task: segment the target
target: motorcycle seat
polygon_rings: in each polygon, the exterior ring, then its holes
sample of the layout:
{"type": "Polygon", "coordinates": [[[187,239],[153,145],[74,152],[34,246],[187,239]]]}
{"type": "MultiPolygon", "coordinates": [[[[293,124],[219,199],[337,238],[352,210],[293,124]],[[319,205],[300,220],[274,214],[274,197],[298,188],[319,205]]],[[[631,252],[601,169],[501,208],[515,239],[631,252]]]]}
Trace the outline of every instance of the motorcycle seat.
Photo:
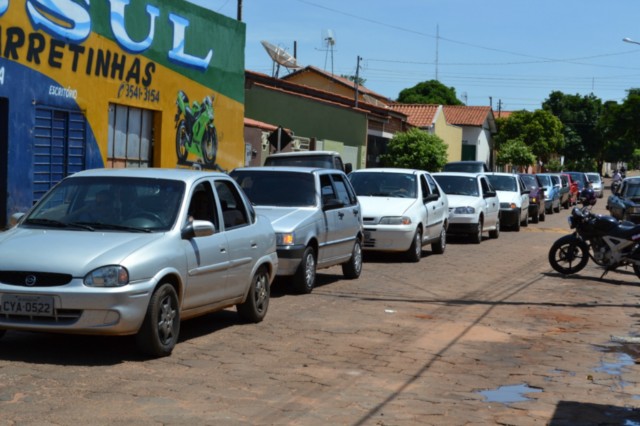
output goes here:
{"type": "Polygon", "coordinates": [[[619,225],[611,230],[610,235],[614,237],[625,239],[632,239],[633,236],[636,236],[635,240],[636,239],[640,238],[640,226],[632,222],[628,221],[622,221],[619,225]]]}

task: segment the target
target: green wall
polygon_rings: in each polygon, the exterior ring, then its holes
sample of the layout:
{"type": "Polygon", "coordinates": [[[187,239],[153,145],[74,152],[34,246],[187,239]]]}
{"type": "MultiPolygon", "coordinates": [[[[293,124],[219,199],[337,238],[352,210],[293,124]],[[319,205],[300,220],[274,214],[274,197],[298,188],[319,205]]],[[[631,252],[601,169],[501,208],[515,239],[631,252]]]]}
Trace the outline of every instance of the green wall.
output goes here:
{"type": "Polygon", "coordinates": [[[301,96],[297,96],[261,87],[253,86],[245,91],[245,117],[261,121],[278,126],[279,125],[292,130],[297,136],[342,142],[345,146],[366,147],[368,122],[366,113],[339,107],[301,96]]]}

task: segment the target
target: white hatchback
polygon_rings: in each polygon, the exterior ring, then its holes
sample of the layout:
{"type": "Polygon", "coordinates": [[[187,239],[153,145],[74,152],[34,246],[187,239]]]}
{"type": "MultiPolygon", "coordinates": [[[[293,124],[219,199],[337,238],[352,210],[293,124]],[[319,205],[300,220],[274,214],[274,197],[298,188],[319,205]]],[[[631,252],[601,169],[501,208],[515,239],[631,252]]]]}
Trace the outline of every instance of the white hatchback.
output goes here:
{"type": "Polygon", "coordinates": [[[489,238],[498,238],[500,231],[500,202],[495,191],[489,182],[486,175],[482,173],[442,172],[433,174],[433,176],[448,197],[449,202],[450,220],[448,231],[449,235],[457,234],[469,236],[473,243],[480,243],[484,232],[489,231],[489,238]]]}
{"type": "Polygon", "coordinates": [[[519,175],[512,173],[488,173],[487,177],[490,183],[496,192],[500,201],[500,218],[502,226],[510,227],[516,231],[520,231],[520,226],[528,226],[529,214],[529,191],[519,175]]]}
{"type": "Polygon", "coordinates": [[[449,219],[447,196],[428,172],[419,170],[394,168],[371,168],[357,170],[351,173],[349,177],[358,197],[362,210],[365,238],[363,249],[371,251],[388,251],[405,252],[408,260],[418,262],[421,258],[423,246],[430,243],[433,253],[443,254],[446,246],[446,236],[449,219]]]}

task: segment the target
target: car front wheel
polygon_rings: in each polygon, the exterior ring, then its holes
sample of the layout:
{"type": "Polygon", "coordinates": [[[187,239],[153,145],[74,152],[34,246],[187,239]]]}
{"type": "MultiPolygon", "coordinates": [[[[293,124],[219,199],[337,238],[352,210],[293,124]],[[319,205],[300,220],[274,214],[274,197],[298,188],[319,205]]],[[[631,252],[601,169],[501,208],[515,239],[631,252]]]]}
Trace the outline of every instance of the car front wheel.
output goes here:
{"type": "Polygon", "coordinates": [[[348,262],[342,264],[342,268],[343,274],[347,279],[355,279],[359,277],[361,273],[362,267],[362,250],[361,243],[360,239],[356,239],[353,248],[351,257],[348,262]]]}
{"type": "Polygon", "coordinates": [[[247,322],[257,323],[262,321],[266,315],[269,305],[270,293],[269,276],[266,267],[261,266],[256,272],[252,280],[248,295],[244,303],[236,305],[237,312],[241,319],[247,322]]]}
{"type": "Polygon", "coordinates": [[[422,233],[420,229],[417,229],[414,235],[412,243],[409,249],[407,250],[406,255],[407,260],[411,262],[419,262],[421,258],[422,254],[422,233]]]}
{"type": "Polygon", "coordinates": [[[316,273],[316,266],[315,253],[313,247],[307,247],[303,253],[302,259],[297,271],[293,277],[293,287],[296,292],[300,294],[307,294],[311,293],[315,285],[316,273]]]}
{"type": "Polygon", "coordinates": [[[153,294],[149,303],[144,321],[137,335],[137,343],[139,348],[144,352],[156,357],[161,357],[170,355],[176,344],[178,339],[180,324],[180,319],[178,299],[175,289],[171,284],[165,283],[160,286],[153,294]]]}
{"type": "Polygon", "coordinates": [[[446,246],[446,230],[444,226],[441,230],[440,235],[437,241],[433,243],[432,244],[431,246],[433,253],[438,254],[442,254],[445,252],[446,246]]]}
{"type": "Polygon", "coordinates": [[[500,222],[499,217],[496,223],[496,227],[494,230],[490,231],[489,232],[489,237],[493,239],[495,239],[499,238],[500,232],[500,222]]]}
{"type": "MultiPolygon", "coordinates": [[[[480,244],[482,240],[483,227],[483,223],[481,218],[480,220],[476,226],[476,229],[474,233],[470,235],[471,242],[475,244],[480,244]]],[[[497,227],[500,224],[496,224],[497,227]]]]}

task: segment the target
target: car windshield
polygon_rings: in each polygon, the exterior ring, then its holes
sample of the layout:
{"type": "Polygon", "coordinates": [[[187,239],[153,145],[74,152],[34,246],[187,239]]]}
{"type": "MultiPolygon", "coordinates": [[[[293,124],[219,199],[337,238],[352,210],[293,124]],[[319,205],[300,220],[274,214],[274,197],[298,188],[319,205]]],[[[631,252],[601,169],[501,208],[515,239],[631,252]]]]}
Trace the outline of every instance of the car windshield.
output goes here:
{"type": "Polygon", "coordinates": [[[532,190],[530,189],[534,189],[538,187],[538,183],[536,177],[532,175],[521,175],[521,178],[525,185],[527,189],[532,190]]]}
{"type": "Polygon", "coordinates": [[[417,182],[416,175],[405,173],[365,172],[359,172],[348,175],[358,196],[377,196],[384,197],[413,198],[417,198],[417,182]]]}
{"type": "Polygon", "coordinates": [[[599,174],[595,173],[589,173],[588,176],[590,182],[597,183],[601,182],[601,179],[599,174]]]}
{"type": "Polygon", "coordinates": [[[291,172],[280,172],[253,170],[235,170],[230,174],[238,183],[242,188],[253,205],[262,206],[301,207],[316,205],[316,193],[314,181],[314,175],[309,173],[291,172]]]}
{"type": "Polygon", "coordinates": [[[296,156],[268,157],[265,163],[265,166],[290,166],[301,167],[324,168],[334,168],[332,157],[328,155],[322,156],[314,155],[306,156],[298,155],[296,156]]]}
{"type": "Polygon", "coordinates": [[[623,196],[629,198],[640,197],[640,180],[635,180],[635,179],[627,182],[623,191],[623,196]]]}
{"type": "Polygon", "coordinates": [[[475,176],[466,176],[444,175],[434,175],[434,177],[444,192],[449,195],[479,196],[478,182],[475,176]]]}
{"type": "Polygon", "coordinates": [[[547,175],[537,174],[539,181],[540,179],[541,185],[542,185],[547,187],[552,186],[551,179],[549,175],[547,175]]]}
{"type": "Polygon", "coordinates": [[[517,192],[517,184],[515,178],[511,176],[495,175],[488,175],[489,180],[494,189],[498,191],[517,192]]]}
{"type": "Polygon", "coordinates": [[[84,229],[89,230],[115,230],[151,232],[156,231],[167,231],[172,227],[177,217],[186,185],[180,181],[160,179],[127,177],[73,177],[64,180],[56,186],[40,201],[22,223],[29,226],[84,229]]]}

